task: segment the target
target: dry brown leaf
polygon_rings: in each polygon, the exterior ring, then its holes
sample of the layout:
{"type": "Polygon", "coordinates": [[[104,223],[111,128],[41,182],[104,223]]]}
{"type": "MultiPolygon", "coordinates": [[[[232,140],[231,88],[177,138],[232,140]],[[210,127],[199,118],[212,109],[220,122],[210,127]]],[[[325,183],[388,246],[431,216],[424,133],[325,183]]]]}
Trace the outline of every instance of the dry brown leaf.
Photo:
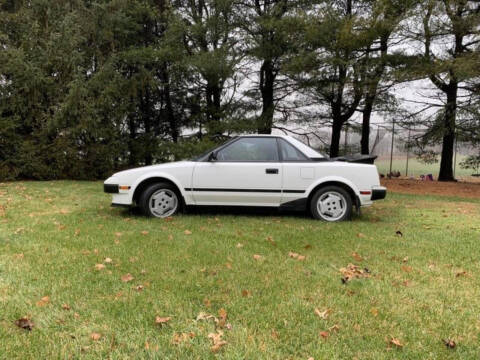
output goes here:
{"type": "Polygon", "coordinates": [[[194,332],[191,332],[187,333],[174,333],[173,338],[172,340],[173,344],[178,345],[182,343],[195,337],[195,333],[194,332]]]}
{"type": "Polygon", "coordinates": [[[314,311],[315,314],[322,319],[327,319],[330,313],[331,313],[331,309],[326,309],[323,311],[321,311],[317,308],[315,308],[314,311]]]}
{"type": "Polygon", "coordinates": [[[376,308],[372,308],[371,307],[370,312],[374,317],[378,316],[378,309],[376,308]]]}
{"type": "Polygon", "coordinates": [[[275,241],[274,241],[272,236],[267,236],[266,239],[269,243],[275,246],[276,246],[276,245],[275,241]]]}
{"type": "Polygon", "coordinates": [[[231,269],[232,269],[232,267],[231,263],[226,262],[228,263],[225,264],[226,268],[231,269]]]}
{"type": "Polygon", "coordinates": [[[214,319],[216,318],[212,315],[208,314],[204,312],[200,312],[197,316],[196,319],[197,321],[204,320],[214,319]]]}
{"type": "Polygon", "coordinates": [[[258,260],[262,260],[263,258],[263,256],[258,254],[254,254],[253,257],[254,259],[258,261],[258,260]]]}
{"type": "Polygon", "coordinates": [[[469,275],[466,271],[462,271],[455,274],[457,275],[454,276],[458,277],[465,276],[469,276],[469,275]]]}
{"type": "Polygon", "coordinates": [[[171,320],[171,317],[164,317],[156,316],[155,320],[155,324],[158,324],[162,326],[167,323],[171,320]]]}
{"type": "Polygon", "coordinates": [[[243,289],[245,290],[242,290],[242,296],[245,297],[250,297],[251,295],[251,291],[247,290],[243,289]]]}
{"type": "Polygon", "coordinates": [[[98,341],[102,336],[101,334],[97,333],[95,333],[95,332],[91,334],[90,337],[93,341],[98,341]]]}
{"type": "Polygon", "coordinates": [[[33,321],[27,317],[23,317],[15,321],[15,325],[23,329],[30,331],[33,329],[34,325],[33,321]]]}
{"type": "Polygon", "coordinates": [[[274,328],[271,332],[271,337],[276,340],[278,340],[279,336],[279,334],[274,328]]]}
{"type": "Polygon", "coordinates": [[[38,301],[37,301],[36,305],[40,307],[46,306],[50,301],[50,300],[49,296],[45,296],[43,297],[38,301]]]}
{"type": "Polygon", "coordinates": [[[357,278],[366,278],[370,277],[370,272],[367,268],[363,268],[363,269],[357,266],[352,264],[348,264],[347,267],[339,269],[343,276],[342,281],[344,284],[346,283],[352,279],[357,278]]]}
{"type": "Polygon", "coordinates": [[[122,276],[121,279],[124,282],[128,282],[133,280],[134,278],[130,273],[126,273],[128,274],[122,276]]]}
{"type": "Polygon", "coordinates": [[[112,263],[113,260],[110,258],[108,257],[104,259],[104,262],[107,263],[112,263]]]}
{"type": "Polygon", "coordinates": [[[144,236],[149,234],[149,232],[145,230],[140,232],[142,233],[140,234],[144,235],[144,236]]]}
{"type": "Polygon", "coordinates": [[[304,261],[306,258],[307,257],[303,255],[299,255],[297,258],[298,261],[304,261]]]}
{"type": "Polygon", "coordinates": [[[116,237],[120,237],[124,234],[120,232],[115,232],[114,236],[115,235],[116,237]]]}
{"type": "Polygon", "coordinates": [[[206,307],[210,307],[211,306],[211,302],[208,298],[204,298],[203,302],[206,307]]]}
{"type": "Polygon", "coordinates": [[[237,243],[236,247],[238,248],[242,248],[244,245],[241,243],[237,243]]]}
{"type": "Polygon", "coordinates": [[[96,264],[95,267],[95,269],[99,271],[104,269],[105,267],[105,265],[103,264],[96,264]]]}
{"type": "Polygon", "coordinates": [[[189,230],[185,230],[184,233],[186,235],[190,235],[193,233],[189,230]]]}
{"type": "Polygon", "coordinates": [[[366,238],[366,235],[362,233],[357,233],[357,237],[362,238],[366,238]]]}
{"type": "Polygon", "coordinates": [[[218,329],[217,333],[212,333],[208,334],[208,338],[209,338],[212,340],[213,344],[211,348],[211,351],[215,353],[219,351],[221,348],[222,347],[227,344],[227,342],[223,340],[222,341],[223,331],[219,330],[218,329]]]}
{"type": "Polygon", "coordinates": [[[354,252],[351,254],[354,259],[359,262],[363,261],[363,257],[356,252],[354,252]]]}
{"type": "Polygon", "coordinates": [[[62,305],[62,309],[65,310],[70,310],[71,309],[69,305],[65,303],[63,304],[62,305]]]}
{"type": "Polygon", "coordinates": [[[220,308],[218,312],[219,318],[217,322],[217,326],[221,328],[223,328],[225,325],[227,317],[227,313],[225,309],[224,308],[220,308]]]}
{"type": "Polygon", "coordinates": [[[452,349],[454,349],[456,346],[456,342],[454,340],[450,339],[444,339],[443,341],[447,348],[452,349]]]}
{"type": "Polygon", "coordinates": [[[289,257],[292,258],[298,258],[299,254],[294,252],[291,252],[291,250],[288,254],[289,257]]]}
{"type": "Polygon", "coordinates": [[[322,331],[319,333],[320,335],[323,339],[327,339],[330,335],[331,334],[327,331],[322,331]]]}
{"type": "Polygon", "coordinates": [[[135,288],[136,291],[141,292],[144,288],[144,286],[142,285],[137,285],[135,288]]]}
{"type": "Polygon", "coordinates": [[[397,339],[393,337],[391,337],[389,341],[389,345],[393,345],[398,348],[400,348],[404,346],[399,339],[397,339]]]}
{"type": "Polygon", "coordinates": [[[413,268],[411,266],[403,265],[401,268],[401,270],[408,273],[412,272],[413,268]]]}

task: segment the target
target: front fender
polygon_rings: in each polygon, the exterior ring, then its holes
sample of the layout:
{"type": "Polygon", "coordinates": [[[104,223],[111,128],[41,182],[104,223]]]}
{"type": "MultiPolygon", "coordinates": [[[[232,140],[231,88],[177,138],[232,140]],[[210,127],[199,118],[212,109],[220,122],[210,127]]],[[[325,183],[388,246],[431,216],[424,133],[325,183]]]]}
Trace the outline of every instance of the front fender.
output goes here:
{"type": "Polygon", "coordinates": [[[133,201],[133,195],[138,186],[144,181],[151,178],[163,178],[168,180],[175,184],[181,193],[182,197],[186,199],[186,194],[184,188],[184,187],[175,177],[170,174],[163,172],[150,172],[147,174],[145,174],[135,180],[135,182],[131,185],[130,194],[129,192],[130,201],[133,201]]]}

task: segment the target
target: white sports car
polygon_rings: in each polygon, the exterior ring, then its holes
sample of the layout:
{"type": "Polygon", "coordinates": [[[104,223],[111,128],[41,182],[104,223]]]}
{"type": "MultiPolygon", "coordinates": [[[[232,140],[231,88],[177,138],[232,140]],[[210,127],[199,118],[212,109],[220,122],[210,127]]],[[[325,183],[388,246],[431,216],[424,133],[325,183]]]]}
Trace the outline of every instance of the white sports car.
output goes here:
{"type": "Polygon", "coordinates": [[[246,135],[235,137],[222,145],[192,160],[168,163],[137,168],[116,173],[104,182],[104,192],[113,194],[112,206],[131,206],[136,203],[146,215],[162,218],[172,216],[186,206],[196,205],[255,206],[308,210],[314,218],[329,221],[338,221],[350,219],[354,205],[357,210],[362,206],[370,206],[374,200],[383,199],[386,195],[386,188],[380,185],[378,171],[373,162],[376,157],[369,156],[348,157],[329,159],[292,137],[277,135],[246,135]]]}

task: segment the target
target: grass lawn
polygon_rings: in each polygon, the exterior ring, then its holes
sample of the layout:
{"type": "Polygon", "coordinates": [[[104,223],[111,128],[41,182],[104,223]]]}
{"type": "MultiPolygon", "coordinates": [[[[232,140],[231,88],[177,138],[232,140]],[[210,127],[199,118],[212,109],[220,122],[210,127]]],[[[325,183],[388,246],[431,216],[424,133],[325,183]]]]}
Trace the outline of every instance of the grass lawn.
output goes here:
{"type": "Polygon", "coordinates": [[[196,212],[169,220],[147,219],[110,206],[110,197],[102,193],[101,182],[25,182],[0,185],[0,359],[86,358],[231,359],[409,359],[478,359],[480,355],[480,257],[480,204],[478,200],[392,194],[350,222],[330,224],[295,215],[196,212]],[[343,284],[340,270],[351,263],[371,271],[343,284]],[[25,316],[35,324],[31,332],[16,326],[15,321],[25,316]],[[455,348],[447,348],[443,339],[455,340],[455,348]],[[293,259],[288,252],[300,254],[293,259]]]}

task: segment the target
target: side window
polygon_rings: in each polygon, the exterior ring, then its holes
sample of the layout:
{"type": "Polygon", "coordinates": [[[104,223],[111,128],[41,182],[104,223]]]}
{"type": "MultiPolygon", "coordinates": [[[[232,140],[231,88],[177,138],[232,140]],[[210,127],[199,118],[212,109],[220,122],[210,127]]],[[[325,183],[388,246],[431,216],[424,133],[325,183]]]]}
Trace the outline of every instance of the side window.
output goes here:
{"type": "Polygon", "coordinates": [[[305,161],[309,159],[304,155],[304,154],[299,151],[292,145],[283,139],[279,139],[282,156],[282,160],[285,161],[305,161]]]}
{"type": "Polygon", "coordinates": [[[242,138],[229,145],[217,153],[217,161],[223,161],[279,161],[276,138],[265,138],[259,137],[257,138],[253,137],[251,138],[242,138]]]}

